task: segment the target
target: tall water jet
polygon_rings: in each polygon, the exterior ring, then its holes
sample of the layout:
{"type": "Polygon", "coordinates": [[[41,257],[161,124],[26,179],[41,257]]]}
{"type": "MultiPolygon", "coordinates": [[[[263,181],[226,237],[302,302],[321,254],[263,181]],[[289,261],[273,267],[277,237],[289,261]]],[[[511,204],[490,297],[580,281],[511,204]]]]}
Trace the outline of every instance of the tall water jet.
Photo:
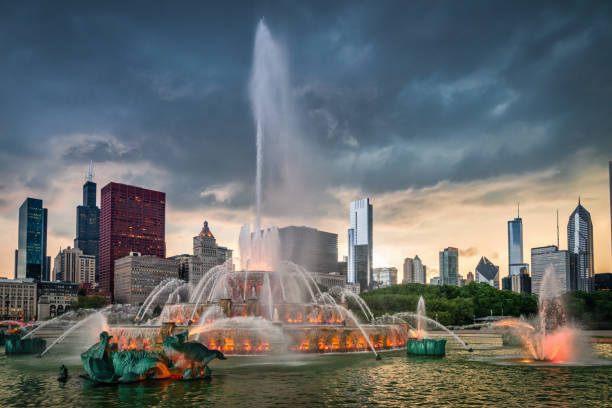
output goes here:
{"type": "Polygon", "coordinates": [[[523,319],[506,319],[494,324],[494,327],[506,328],[519,338],[524,349],[532,359],[536,360],[554,362],[563,362],[576,360],[581,349],[580,344],[580,332],[569,324],[565,308],[561,298],[562,292],[559,287],[556,276],[551,266],[548,266],[543,277],[538,302],[538,314],[535,321],[530,322],[523,319]]]}
{"type": "Polygon", "coordinates": [[[417,338],[419,339],[423,338],[426,330],[426,321],[421,317],[426,317],[426,311],[424,297],[420,296],[418,301],[417,308],[417,338]]]}

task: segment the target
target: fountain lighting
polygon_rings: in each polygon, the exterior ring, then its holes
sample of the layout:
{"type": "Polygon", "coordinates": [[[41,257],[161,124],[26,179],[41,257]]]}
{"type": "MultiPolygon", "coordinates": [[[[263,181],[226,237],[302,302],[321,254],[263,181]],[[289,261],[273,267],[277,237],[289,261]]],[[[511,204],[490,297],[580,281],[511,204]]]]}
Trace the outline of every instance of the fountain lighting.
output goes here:
{"type": "Polygon", "coordinates": [[[541,286],[538,303],[538,313],[535,319],[530,321],[523,319],[507,319],[497,322],[492,326],[507,330],[519,339],[524,351],[529,355],[530,360],[545,361],[553,363],[559,363],[576,360],[583,349],[581,342],[580,331],[571,325],[567,318],[566,310],[561,298],[562,293],[558,287],[555,275],[551,267],[547,267],[541,286]]]}

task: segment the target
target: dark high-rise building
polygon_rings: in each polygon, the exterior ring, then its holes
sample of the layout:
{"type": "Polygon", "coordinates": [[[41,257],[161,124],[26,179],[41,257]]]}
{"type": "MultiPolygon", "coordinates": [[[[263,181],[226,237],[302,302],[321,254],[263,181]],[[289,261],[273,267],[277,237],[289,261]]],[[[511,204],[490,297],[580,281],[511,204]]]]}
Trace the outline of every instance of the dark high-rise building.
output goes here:
{"type": "Polygon", "coordinates": [[[96,265],[95,268],[95,283],[99,282],[99,264],[100,210],[96,205],[96,193],[97,185],[93,181],[93,176],[90,168],[87,180],[83,186],[83,205],[77,206],[76,219],[76,237],[74,240],[74,247],[82,250],[83,254],[95,256],[96,265]]]}
{"type": "Polygon", "coordinates": [[[33,198],[27,198],[20,207],[19,212],[18,248],[16,255],[15,278],[30,278],[39,281],[49,281],[50,262],[47,256],[47,229],[48,211],[43,206],[42,200],[33,198]]]}
{"type": "Polygon", "coordinates": [[[132,252],[138,252],[144,255],[155,255],[161,258],[165,258],[165,193],[133,186],[111,182],[101,190],[99,273],[99,287],[102,292],[112,298],[114,291],[114,260],[127,256],[132,252]]]}
{"type": "Polygon", "coordinates": [[[290,226],[278,229],[280,244],[280,256],[282,260],[286,260],[300,265],[312,272],[320,272],[324,273],[337,272],[338,262],[338,235],[333,233],[322,231],[316,229],[303,226],[290,226]]]}
{"type": "Polygon", "coordinates": [[[610,161],[609,164],[609,184],[610,204],[610,212],[611,230],[611,256],[612,254],[612,161],[610,161]]]}
{"type": "Polygon", "coordinates": [[[575,270],[576,277],[575,279],[576,289],[588,292],[593,291],[594,262],[593,247],[593,227],[590,214],[580,203],[579,198],[578,205],[569,218],[567,227],[568,241],[568,251],[574,254],[576,263],[575,270]]]}
{"type": "Polygon", "coordinates": [[[439,252],[439,260],[440,282],[442,284],[454,285],[457,286],[458,284],[458,249],[453,247],[449,247],[439,252]]]}

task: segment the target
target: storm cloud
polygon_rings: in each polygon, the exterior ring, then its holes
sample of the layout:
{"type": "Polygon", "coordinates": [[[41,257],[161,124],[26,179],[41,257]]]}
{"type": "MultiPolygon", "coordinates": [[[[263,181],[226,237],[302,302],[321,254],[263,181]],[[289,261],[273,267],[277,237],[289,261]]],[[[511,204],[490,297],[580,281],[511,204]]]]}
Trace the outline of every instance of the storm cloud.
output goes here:
{"type": "MultiPolygon", "coordinates": [[[[0,200],[0,216],[6,227],[16,229],[15,210],[27,194],[57,203],[56,220],[73,223],[74,207],[60,208],[58,196],[70,181],[76,201],[90,159],[96,163],[98,182],[131,182],[167,191],[169,208],[177,214],[202,214],[214,211],[233,219],[252,210],[254,200],[255,132],[248,96],[254,29],[262,16],[286,52],[300,125],[313,168],[305,195],[318,205],[306,205],[281,213],[271,204],[267,215],[331,223],[344,236],[347,201],[366,194],[384,201],[399,194],[403,197],[375,210],[377,222],[419,226],[423,221],[414,216],[423,209],[407,210],[432,201],[425,193],[446,186],[525,178],[530,183],[534,174],[556,187],[583,179],[584,163],[606,163],[612,156],[612,120],[609,103],[612,92],[612,5],[608,2],[504,2],[500,1],[444,2],[235,2],[222,6],[191,2],[178,3],[124,2],[4,2],[0,7],[0,138],[1,191],[14,191],[0,200]]],[[[521,183],[504,186],[484,189],[452,200],[453,205],[512,205],[524,192],[521,183]]],[[[2,251],[3,268],[10,269],[10,252],[2,251]]],[[[51,225],[62,238],[71,227],[51,225]]],[[[503,247],[485,249],[503,259],[503,247]]],[[[439,242],[439,249],[453,243],[449,240],[439,242]]],[[[430,248],[432,264],[438,248],[430,248]]]]}

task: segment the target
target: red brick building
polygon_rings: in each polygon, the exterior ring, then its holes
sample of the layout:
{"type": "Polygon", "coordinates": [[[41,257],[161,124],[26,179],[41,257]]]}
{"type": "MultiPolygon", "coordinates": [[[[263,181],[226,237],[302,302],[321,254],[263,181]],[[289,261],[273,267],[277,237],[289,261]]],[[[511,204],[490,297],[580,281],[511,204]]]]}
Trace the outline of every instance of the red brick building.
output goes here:
{"type": "Polygon", "coordinates": [[[100,234],[100,245],[99,290],[113,299],[114,287],[114,263],[116,259],[129,255],[130,251],[139,252],[143,255],[155,255],[165,259],[165,193],[133,186],[112,182],[101,189],[100,234]]]}

